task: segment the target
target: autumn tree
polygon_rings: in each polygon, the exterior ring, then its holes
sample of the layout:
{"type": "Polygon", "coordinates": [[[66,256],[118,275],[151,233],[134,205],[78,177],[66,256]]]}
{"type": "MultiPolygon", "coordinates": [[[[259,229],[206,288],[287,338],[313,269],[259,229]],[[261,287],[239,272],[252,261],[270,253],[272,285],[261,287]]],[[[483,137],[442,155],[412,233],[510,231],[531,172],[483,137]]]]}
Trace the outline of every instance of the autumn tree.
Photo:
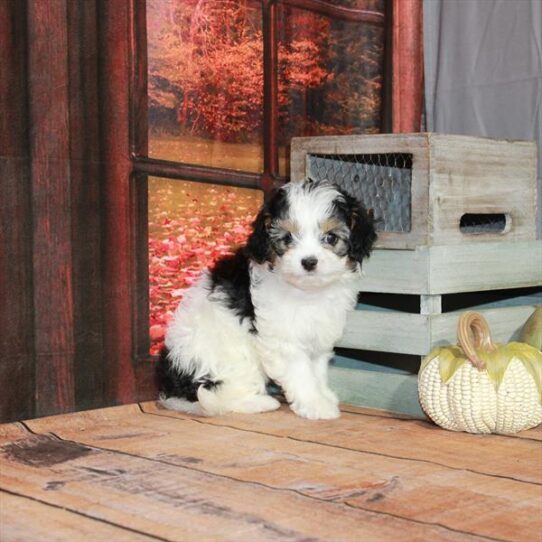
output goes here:
{"type": "MultiPolygon", "coordinates": [[[[149,91],[150,107],[160,110],[175,110],[179,125],[192,134],[205,134],[224,141],[238,141],[249,140],[261,130],[263,103],[263,41],[261,27],[261,3],[256,1],[204,0],[148,0],[149,34],[154,37],[149,44],[149,91]]],[[[329,75],[323,65],[322,49],[317,40],[301,34],[300,38],[279,45],[279,103],[282,117],[288,117],[291,92],[305,92],[307,88],[320,86],[329,75]]]]}

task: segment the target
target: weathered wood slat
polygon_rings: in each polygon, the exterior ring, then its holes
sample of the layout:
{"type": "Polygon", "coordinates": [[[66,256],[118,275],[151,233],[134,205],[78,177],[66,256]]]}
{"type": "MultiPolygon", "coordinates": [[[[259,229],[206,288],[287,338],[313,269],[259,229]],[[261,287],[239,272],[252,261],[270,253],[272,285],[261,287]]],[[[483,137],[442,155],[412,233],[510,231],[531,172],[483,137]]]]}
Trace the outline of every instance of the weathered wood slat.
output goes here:
{"type": "Polygon", "coordinates": [[[423,29],[422,2],[418,0],[411,0],[407,2],[400,0],[394,0],[392,4],[392,32],[393,40],[391,69],[392,73],[392,129],[393,133],[402,132],[416,132],[420,130],[423,106],[423,64],[423,29]]]}
{"type": "MultiPolygon", "coordinates": [[[[430,284],[428,293],[433,294],[492,290],[508,288],[534,287],[542,285],[542,241],[538,240],[507,243],[473,243],[455,246],[434,246],[429,249],[429,272],[430,284]]],[[[528,198],[523,193],[521,198],[528,198]]]]}
{"type": "Polygon", "coordinates": [[[408,413],[409,417],[425,420],[426,417],[419,403],[417,381],[417,375],[398,372],[390,372],[383,370],[366,369],[366,363],[360,367],[354,368],[335,366],[329,368],[328,378],[331,389],[335,392],[342,403],[349,403],[394,412],[408,413]]]}
{"type": "MultiPolygon", "coordinates": [[[[475,435],[445,431],[429,422],[418,420],[399,420],[353,414],[343,412],[340,425],[332,421],[322,421],[310,423],[294,415],[285,416],[280,409],[262,416],[230,415],[213,418],[196,418],[202,423],[231,426],[243,430],[259,432],[337,447],[420,461],[426,461],[453,468],[464,468],[480,473],[496,476],[510,476],[510,462],[512,457],[514,464],[513,475],[515,479],[538,484],[542,483],[542,452],[539,442],[528,438],[518,439],[493,435],[475,435]],[[491,449],[491,460],[486,456],[491,449]]],[[[186,417],[185,415],[162,409],[151,401],[142,405],[143,411],[166,416],[186,417]]]]}
{"type": "MultiPolygon", "coordinates": [[[[356,414],[360,414],[371,417],[388,418],[392,418],[398,420],[402,419],[407,420],[419,420],[419,417],[408,414],[388,411],[376,408],[371,408],[362,406],[358,406],[353,404],[343,403],[341,406],[341,411],[356,414]]],[[[542,441],[542,424],[532,429],[509,435],[501,436],[503,438],[515,438],[542,441]]]]}
{"type": "Polygon", "coordinates": [[[299,542],[303,540],[400,540],[427,539],[450,540],[480,540],[479,537],[438,526],[409,521],[390,515],[356,509],[345,504],[311,498],[291,491],[279,490],[258,484],[241,482],[227,477],[199,472],[191,468],[125,454],[93,449],[77,457],[75,443],[64,443],[45,435],[21,441],[11,449],[3,448],[3,462],[0,474],[0,487],[58,506],[81,511],[88,517],[128,526],[138,531],[169,540],[248,540],[253,541],[289,540],[299,542]],[[40,447],[50,447],[53,441],[59,446],[54,453],[48,455],[49,464],[32,465],[32,457],[41,457],[40,447]]]}
{"type": "Polygon", "coordinates": [[[507,288],[524,288],[542,285],[542,240],[510,243],[475,243],[453,246],[421,247],[415,250],[375,250],[367,261],[363,263],[363,276],[359,283],[359,291],[404,294],[428,295],[483,291],[507,288]]]}
{"type": "Polygon", "coordinates": [[[105,361],[103,353],[103,320],[102,273],[101,188],[102,166],[100,162],[100,124],[98,94],[98,60],[97,33],[98,21],[95,1],[81,0],[70,0],[67,5],[67,24],[69,51],[69,106],[70,122],[69,129],[71,188],[71,227],[74,246],[73,259],[74,343],[75,347],[74,366],[75,403],[78,410],[104,406],[105,361]]]}
{"type": "MultiPolygon", "coordinates": [[[[380,310],[361,305],[349,314],[343,335],[336,345],[339,347],[407,354],[426,355],[437,345],[457,343],[457,324],[462,311],[450,312],[442,314],[416,314],[387,310],[380,310]]],[[[492,337],[495,342],[508,342],[517,339],[521,329],[536,307],[542,300],[542,296],[524,297],[524,304],[517,306],[507,306],[505,301],[500,308],[490,308],[472,307],[485,317],[491,329],[492,337]]]]}
{"type": "Polygon", "coordinates": [[[130,58],[130,42],[129,38],[130,2],[114,2],[99,0],[97,14],[100,21],[98,40],[101,79],[100,90],[101,144],[103,165],[102,186],[103,247],[104,347],[107,357],[105,381],[105,396],[108,403],[128,403],[135,400],[136,386],[133,363],[134,319],[135,252],[133,241],[133,226],[135,218],[131,173],[129,112],[130,58]]]}
{"type": "Polygon", "coordinates": [[[398,311],[389,311],[367,310],[360,309],[348,313],[347,322],[343,334],[337,343],[338,347],[409,354],[427,354],[431,347],[430,343],[431,333],[431,317],[426,315],[405,313],[398,311]]]}
{"type": "Polygon", "coordinates": [[[10,0],[0,0],[0,182],[1,186],[0,207],[0,321],[1,336],[0,341],[0,380],[3,384],[0,396],[0,420],[6,421],[35,415],[34,406],[34,374],[32,268],[32,223],[27,217],[31,215],[32,204],[28,147],[28,105],[26,60],[27,52],[25,2],[14,2],[10,0]]]}
{"type": "Polygon", "coordinates": [[[341,411],[346,412],[354,414],[361,414],[369,416],[374,416],[386,418],[405,419],[416,419],[419,417],[408,414],[400,412],[393,412],[377,408],[368,407],[356,405],[355,404],[343,403],[341,406],[341,411]]]}
{"type": "Polygon", "coordinates": [[[0,538],[3,542],[41,540],[60,542],[64,541],[69,542],[76,540],[90,540],[101,541],[112,540],[116,542],[149,542],[157,539],[157,538],[140,534],[122,526],[117,526],[94,519],[89,518],[79,511],[73,512],[65,508],[60,508],[27,498],[0,491],[0,501],[2,505],[0,528],[0,538]]]}
{"type": "MultiPolygon", "coordinates": [[[[351,507],[389,514],[418,522],[443,526],[451,530],[508,540],[536,540],[535,534],[542,528],[542,518],[537,515],[542,502],[542,487],[535,484],[481,474],[458,468],[451,468],[425,461],[387,457],[385,447],[378,453],[365,453],[319,445],[319,432],[313,432],[315,442],[302,442],[254,432],[243,432],[232,427],[205,425],[188,418],[131,414],[120,423],[118,418],[89,423],[84,414],[71,416],[69,423],[53,418],[28,422],[35,432],[51,431],[65,439],[103,450],[112,450],[188,468],[200,472],[211,473],[241,481],[261,484],[276,489],[286,490],[321,501],[347,504],[351,507]]],[[[256,430],[260,426],[255,419],[253,426],[256,430]]],[[[342,431],[342,420],[335,424],[342,431]]],[[[282,411],[283,418],[291,415],[282,411]]]]}
{"type": "Polygon", "coordinates": [[[29,92],[31,97],[29,105],[30,123],[30,146],[32,193],[34,324],[34,339],[36,362],[36,414],[41,415],[67,411],[74,409],[74,349],[72,267],[71,209],[69,153],[68,46],[66,23],[67,15],[67,0],[52,2],[31,1],[27,3],[29,92]]]}
{"type": "Polygon", "coordinates": [[[9,424],[4,424],[0,425],[0,445],[5,443],[14,441],[20,439],[29,437],[31,434],[22,424],[18,423],[11,423],[9,424]]]}
{"type": "Polygon", "coordinates": [[[505,241],[536,240],[537,208],[537,149],[535,141],[515,141],[452,135],[430,135],[431,184],[432,204],[429,215],[432,228],[432,243],[439,245],[485,241],[500,237],[505,241]],[[503,213],[507,215],[507,226],[501,234],[464,235],[459,230],[459,220],[462,214],[469,213],[503,213]]]}

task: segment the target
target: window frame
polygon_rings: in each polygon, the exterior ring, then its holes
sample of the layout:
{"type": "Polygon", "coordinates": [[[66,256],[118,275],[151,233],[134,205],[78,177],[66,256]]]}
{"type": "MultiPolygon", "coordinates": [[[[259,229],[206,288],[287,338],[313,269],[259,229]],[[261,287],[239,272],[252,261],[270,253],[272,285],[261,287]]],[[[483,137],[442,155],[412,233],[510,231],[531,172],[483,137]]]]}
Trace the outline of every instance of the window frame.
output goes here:
{"type": "MultiPolygon", "coordinates": [[[[134,216],[133,228],[135,253],[134,274],[135,285],[133,315],[134,330],[133,345],[134,351],[133,362],[147,362],[153,358],[149,353],[150,342],[148,330],[149,309],[148,276],[148,232],[147,177],[153,176],[171,179],[262,190],[265,197],[275,188],[289,180],[279,174],[278,135],[278,20],[280,4],[324,15],[336,19],[354,22],[374,24],[385,27],[386,35],[384,50],[384,82],[382,86],[381,132],[390,132],[392,128],[392,115],[390,110],[396,101],[392,96],[393,84],[392,58],[396,63],[393,53],[396,34],[393,24],[395,4],[400,0],[385,0],[385,13],[333,5],[324,0],[262,0],[263,60],[264,77],[263,116],[263,171],[258,173],[179,162],[148,157],[148,117],[146,0],[131,0],[130,51],[129,110],[129,145],[132,170],[131,176],[134,216]]],[[[419,4],[421,0],[406,0],[419,4]]]]}
{"type": "MultiPolygon", "coordinates": [[[[289,180],[279,174],[278,145],[278,12],[279,4],[320,14],[337,19],[354,22],[374,24],[381,26],[389,25],[390,16],[370,11],[333,5],[324,0],[262,0],[262,20],[264,45],[263,58],[264,81],[263,112],[263,172],[255,173],[148,157],[147,69],[146,0],[134,0],[134,10],[132,38],[132,48],[134,52],[131,87],[131,139],[130,144],[134,173],[215,184],[249,188],[261,188],[265,193],[289,180]]],[[[383,84],[383,111],[389,102],[388,96],[390,84],[383,84]]],[[[384,70],[388,73],[390,39],[385,46],[384,70]]],[[[381,119],[381,131],[389,131],[389,120],[384,114],[381,119]]],[[[391,0],[385,0],[386,12],[391,11],[391,0]]]]}

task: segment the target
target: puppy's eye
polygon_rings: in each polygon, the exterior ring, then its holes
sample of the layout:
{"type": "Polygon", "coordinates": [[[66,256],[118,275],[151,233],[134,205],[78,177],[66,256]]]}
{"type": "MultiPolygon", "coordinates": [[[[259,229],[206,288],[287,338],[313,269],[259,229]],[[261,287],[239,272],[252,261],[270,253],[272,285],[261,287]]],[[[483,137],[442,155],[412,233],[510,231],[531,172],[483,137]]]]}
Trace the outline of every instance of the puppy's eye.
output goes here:
{"type": "Polygon", "coordinates": [[[292,234],[290,232],[286,232],[281,238],[281,241],[285,244],[287,245],[291,243],[293,240],[292,234]]]}
{"type": "Polygon", "coordinates": [[[327,245],[333,246],[337,243],[338,239],[339,239],[337,235],[331,232],[329,232],[324,235],[323,239],[324,243],[329,244],[327,245]]]}

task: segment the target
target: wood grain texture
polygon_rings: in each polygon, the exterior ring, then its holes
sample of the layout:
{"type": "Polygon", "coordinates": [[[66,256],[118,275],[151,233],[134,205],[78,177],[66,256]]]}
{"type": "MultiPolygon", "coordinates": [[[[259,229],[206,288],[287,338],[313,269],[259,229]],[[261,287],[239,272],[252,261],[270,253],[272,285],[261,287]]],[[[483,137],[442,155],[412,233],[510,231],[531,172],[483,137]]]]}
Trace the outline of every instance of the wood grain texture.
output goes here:
{"type": "Polygon", "coordinates": [[[512,243],[490,242],[477,244],[473,243],[462,245],[436,246],[430,247],[427,257],[428,269],[428,293],[432,294],[495,290],[500,289],[531,287],[542,285],[542,240],[518,241],[512,243]]]}
{"type": "Polygon", "coordinates": [[[28,142],[27,87],[26,72],[27,42],[25,37],[26,15],[23,3],[9,0],[0,0],[0,128],[0,182],[1,186],[0,209],[0,327],[0,380],[3,384],[0,396],[0,420],[12,420],[18,417],[34,417],[34,374],[32,270],[32,226],[27,217],[31,215],[32,200],[31,196],[28,142]]]}
{"type": "Polygon", "coordinates": [[[116,526],[105,522],[98,518],[89,518],[84,512],[77,510],[75,511],[23,497],[6,492],[0,490],[0,499],[2,506],[0,529],[0,538],[5,542],[16,540],[50,540],[71,542],[75,540],[112,540],[120,542],[149,542],[157,539],[156,538],[137,533],[122,526],[116,526]]]}
{"type": "Polygon", "coordinates": [[[421,126],[423,103],[424,66],[423,61],[423,5],[422,0],[393,0],[392,5],[393,20],[392,25],[392,129],[394,133],[419,131],[421,126]]]}
{"type": "Polygon", "coordinates": [[[73,264],[74,340],[75,349],[74,364],[74,395],[77,409],[95,408],[104,405],[105,360],[103,349],[102,245],[100,134],[98,74],[97,19],[96,2],[84,0],[68,1],[67,20],[69,51],[69,81],[70,144],[72,252],[73,264]]]}
{"type": "Polygon", "coordinates": [[[434,295],[518,288],[528,288],[542,285],[542,242],[540,240],[509,243],[493,242],[443,246],[420,247],[415,250],[393,250],[377,249],[373,251],[369,259],[363,262],[362,277],[359,282],[360,291],[397,294],[434,295]]]}
{"type": "MultiPolygon", "coordinates": [[[[14,496],[9,502],[10,528],[13,521],[24,538],[25,528],[17,521],[13,508],[42,505],[36,516],[45,518],[42,509],[67,510],[65,519],[55,513],[51,520],[63,533],[74,528],[73,514],[82,514],[81,530],[96,521],[140,535],[169,540],[370,540],[507,540],[536,541],[542,520],[537,512],[542,504],[540,458],[533,453],[541,443],[531,439],[449,433],[428,423],[390,417],[374,411],[346,413],[338,421],[310,422],[296,417],[287,409],[262,415],[232,415],[219,418],[195,418],[157,409],[153,402],[140,407],[133,405],[27,421],[23,434],[19,424],[1,427],[0,488],[14,496]],[[418,453],[422,446],[447,452],[437,457],[418,453]],[[496,463],[503,470],[498,474],[488,473],[483,461],[492,469],[496,463]],[[386,435],[376,449],[374,438],[381,432],[386,435]],[[491,461],[479,451],[491,447],[491,461]],[[434,441],[435,432],[444,438],[428,446],[427,439],[434,441]],[[537,474],[532,480],[522,479],[528,471],[537,474]],[[454,454],[457,444],[465,453],[454,454]],[[415,449],[414,457],[402,452],[415,449]],[[449,442],[451,451],[441,444],[449,442]]],[[[27,533],[40,527],[30,524],[27,533]]]]}
{"type": "Polygon", "coordinates": [[[25,438],[29,436],[29,430],[19,423],[7,423],[0,425],[0,445],[13,441],[25,438]]]}
{"type": "MultiPolygon", "coordinates": [[[[484,436],[444,431],[428,421],[387,419],[377,416],[362,416],[343,412],[340,425],[324,421],[311,424],[296,416],[285,416],[282,410],[261,416],[228,415],[216,418],[197,418],[201,423],[227,426],[311,442],[316,440],[321,444],[369,453],[379,453],[385,449],[388,456],[434,463],[460,469],[465,469],[492,476],[511,476],[509,460],[513,458],[513,478],[521,481],[538,484],[542,484],[542,472],[540,468],[540,444],[535,440],[492,435],[484,436]],[[488,462],[484,452],[489,446],[492,451],[492,460],[488,462]]],[[[184,415],[161,409],[154,403],[143,403],[142,410],[168,416],[185,417],[184,415]]]]}
{"type": "MultiPolygon", "coordinates": [[[[358,349],[426,356],[434,347],[446,344],[456,344],[457,324],[461,310],[443,314],[415,314],[389,310],[384,311],[360,306],[349,314],[343,335],[336,346],[358,349]]],[[[504,302],[500,308],[472,308],[482,314],[489,323],[494,341],[503,343],[518,339],[519,333],[537,305],[542,303],[542,297],[533,296],[530,301],[528,297],[520,306],[507,306],[504,302]]]]}
{"type": "Polygon", "coordinates": [[[74,351],[71,218],[70,214],[71,200],[70,190],[71,182],[69,159],[68,48],[66,23],[67,15],[66,1],[44,2],[33,0],[28,3],[28,20],[30,111],[30,140],[33,222],[33,271],[36,372],[36,413],[41,415],[74,409],[74,384],[73,365],[74,351]]]}
{"type": "Polygon", "coordinates": [[[130,65],[129,2],[125,0],[114,2],[99,0],[97,16],[101,22],[99,33],[99,57],[101,137],[103,168],[102,209],[104,221],[103,242],[104,348],[107,356],[106,399],[109,403],[126,403],[135,400],[135,381],[133,365],[134,347],[134,322],[133,313],[135,302],[134,286],[135,268],[135,248],[133,232],[134,219],[132,173],[130,151],[129,120],[130,116],[129,101],[130,65]]]}
{"type": "MultiPolygon", "coordinates": [[[[338,421],[310,422],[296,417],[287,409],[262,415],[233,415],[220,418],[194,418],[158,409],[153,402],[138,408],[137,404],[26,421],[29,430],[21,433],[19,424],[1,427],[0,488],[14,496],[9,502],[9,516],[24,537],[24,527],[15,519],[14,508],[41,505],[36,517],[44,517],[43,509],[66,510],[66,518],[56,514],[50,519],[63,533],[74,528],[73,514],[82,514],[81,527],[83,531],[95,520],[115,528],[129,528],[134,534],[168,540],[350,540],[536,540],[542,521],[537,511],[542,503],[541,473],[531,480],[522,479],[529,469],[534,473],[538,462],[532,453],[540,443],[528,438],[485,437],[447,432],[428,423],[395,418],[372,411],[345,413],[338,421]],[[447,440],[453,449],[439,458],[417,453],[412,457],[399,451],[427,448],[427,437],[434,441],[435,431],[445,439],[428,448],[439,448],[447,440]],[[482,457],[472,463],[481,446],[493,450],[489,467],[502,466],[498,476],[484,471],[482,457]],[[457,444],[464,449],[464,455],[453,454],[457,444]],[[387,435],[374,449],[379,432],[387,435]],[[519,455],[509,455],[512,445],[516,445],[519,455]]],[[[40,527],[30,524],[27,533],[40,527]]]]}
{"type": "MultiPolygon", "coordinates": [[[[72,510],[85,510],[87,517],[121,525],[130,526],[132,530],[162,539],[183,541],[192,540],[258,541],[289,540],[297,542],[304,540],[319,541],[337,539],[354,542],[361,539],[386,540],[408,540],[427,537],[443,540],[477,540],[481,538],[465,533],[450,532],[447,528],[406,521],[399,518],[352,508],[344,504],[325,501],[255,483],[250,484],[227,477],[198,471],[193,468],[174,464],[166,459],[152,460],[135,455],[95,449],[92,454],[55,465],[53,477],[47,469],[29,466],[17,460],[4,464],[0,476],[0,488],[9,487],[12,492],[22,496],[35,498],[47,504],[72,510]],[[326,520],[316,522],[315,517],[326,520]]],[[[43,438],[36,438],[29,444],[37,447],[48,441],[43,438]]]]}
{"type": "Polygon", "coordinates": [[[0,321],[3,330],[0,376],[5,385],[0,397],[0,418],[5,421],[125,401],[133,398],[134,382],[132,364],[133,320],[137,311],[132,300],[135,282],[146,279],[135,275],[133,236],[135,201],[130,185],[131,170],[128,131],[130,37],[129,30],[131,0],[67,0],[18,2],[1,0],[0,21],[0,106],[0,164],[3,195],[0,206],[0,321]],[[105,345],[103,333],[108,333],[109,342],[105,345]]]}
{"type": "Polygon", "coordinates": [[[532,240],[536,239],[536,229],[538,192],[537,169],[537,147],[534,141],[510,141],[454,135],[430,134],[430,184],[431,202],[429,217],[431,228],[431,245],[450,245],[468,242],[476,243],[501,239],[508,242],[532,240]],[[507,215],[507,227],[502,234],[486,234],[466,235],[459,230],[460,217],[466,213],[502,213],[507,215]]]}

